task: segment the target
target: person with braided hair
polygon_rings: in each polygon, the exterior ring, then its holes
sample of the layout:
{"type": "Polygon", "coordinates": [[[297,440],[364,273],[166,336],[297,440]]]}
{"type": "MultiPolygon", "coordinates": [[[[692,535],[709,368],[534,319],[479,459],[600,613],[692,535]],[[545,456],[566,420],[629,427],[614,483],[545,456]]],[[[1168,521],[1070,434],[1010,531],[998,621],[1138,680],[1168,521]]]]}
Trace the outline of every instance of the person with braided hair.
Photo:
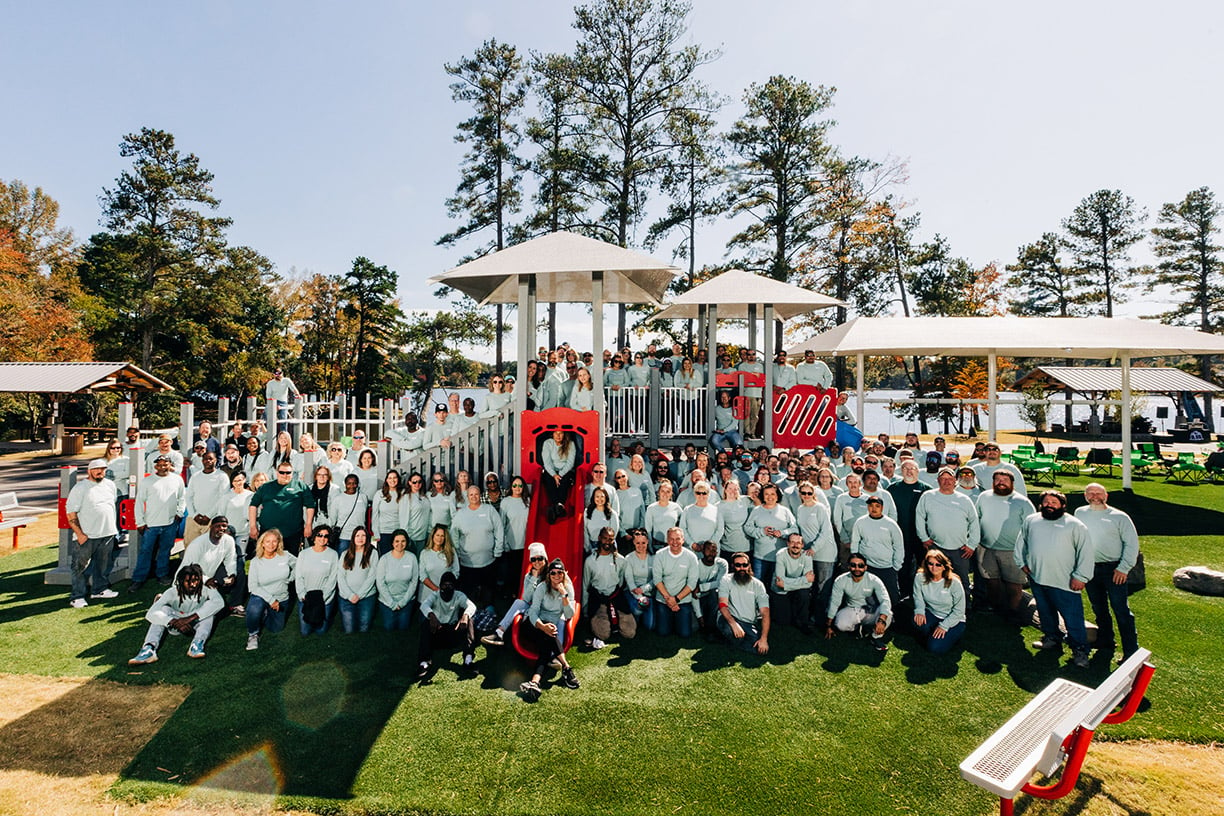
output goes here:
{"type": "Polygon", "coordinates": [[[216,589],[205,585],[203,571],[198,564],[189,564],[181,569],[175,577],[174,584],[156,600],[145,617],[151,623],[138,654],[128,661],[129,665],[142,665],[158,661],[157,650],[168,628],[173,634],[193,636],[187,652],[188,657],[199,659],[205,658],[204,645],[212,630],[216,615],[224,606],[224,601],[216,589]]]}

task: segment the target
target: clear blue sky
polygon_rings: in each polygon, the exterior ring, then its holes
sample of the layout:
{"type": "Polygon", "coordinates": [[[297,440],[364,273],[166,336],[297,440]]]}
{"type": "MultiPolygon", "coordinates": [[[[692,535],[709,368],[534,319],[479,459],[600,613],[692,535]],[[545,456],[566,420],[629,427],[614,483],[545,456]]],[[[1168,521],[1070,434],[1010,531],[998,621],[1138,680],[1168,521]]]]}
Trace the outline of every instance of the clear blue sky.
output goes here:
{"type": "MultiPolygon", "coordinates": [[[[97,196],[126,165],[116,150],[122,135],[146,126],[169,130],[214,173],[223,214],[234,218],[232,241],[251,245],[271,258],[278,268],[342,273],[359,254],[398,270],[406,308],[438,308],[425,279],[451,266],[463,252],[434,248],[435,238],[453,228],[442,205],[456,184],[459,149],[451,138],[467,110],[451,101],[442,64],[470,53],[489,36],[538,52],[568,50],[574,42],[571,3],[462,0],[438,4],[382,2],[0,2],[4,30],[0,67],[7,91],[5,126],[0,129],[0,177],[42,187],[62,204],[62,221],[82,239],[99,229],[97,196]]],[[[923,215],[923,237],[944,233],[954,252],[977,263],[1012,261],[1017,247],[1056,227],[1083,197],[1100,188],[1120,188],[1150,212],[1203,184],[1224,195],[1218,113],[1224,53],[1219,46],[1224,9],[1215,3],[1061,2],[833,2],[695,0],[690,29],[693,40],[724,55],[701,74],[709,85],[732,99],[723,118],[734,119],[744,85],[780,72],[837,88],[833,139],[847,154],[908,159],[909,182],[897,192],[923,215]]],[[[730,222],[711,226],[699,262],[719,262],[730,222]]],[[[1122,313],[1143,314],[1152,304],[1132,303],[1122,313]]]]}

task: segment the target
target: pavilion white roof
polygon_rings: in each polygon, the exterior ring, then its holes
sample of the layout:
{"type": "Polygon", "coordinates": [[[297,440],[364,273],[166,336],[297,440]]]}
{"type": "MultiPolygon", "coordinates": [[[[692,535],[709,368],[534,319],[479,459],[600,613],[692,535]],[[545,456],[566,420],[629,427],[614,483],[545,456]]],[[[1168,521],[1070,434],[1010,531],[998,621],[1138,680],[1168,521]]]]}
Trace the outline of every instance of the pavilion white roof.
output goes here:
{"type": "MultiPolygon", "coordinates": [[[[774,308],[776,319],[785,320],[819,309],[849,305],[837,299],[791,284],[740,269],[730,269],[675,297],[668,306],[651,317],[655,319],[690,319],[698,317],[698,307],[702,305],[716,305],[719,319],[747,319],[749,305],[761,307],[767,304],[774,308]]],[[[759,307],[756,316],[763,317],[759,307]]]]}

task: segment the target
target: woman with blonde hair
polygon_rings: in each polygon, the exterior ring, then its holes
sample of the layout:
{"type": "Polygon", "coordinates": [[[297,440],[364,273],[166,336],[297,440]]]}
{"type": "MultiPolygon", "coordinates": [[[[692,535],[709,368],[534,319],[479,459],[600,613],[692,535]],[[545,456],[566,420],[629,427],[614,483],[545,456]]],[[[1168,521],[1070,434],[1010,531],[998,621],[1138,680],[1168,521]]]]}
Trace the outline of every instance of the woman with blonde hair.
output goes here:
{"type": "Polygon", "coordinates": [[[281,632],[285,625],[290,598],[290,585],[294,581],[297,557],[285,551],[283,536],[276,528],[263,531],[257,543],[255,558],[251,560],[247,577],[249,595],[245,608],[245,621],[248,634],[246,650],[255,650],[259,648],[261,633],[265,630],[270,633],[281,632]]]}
{"type": "Polygon", "coordinates": [[[460,569],[448,527],[439,523],[433,527],[425,549],[421,553],[419,559],[419,575],[420,585],[418,593],[418,605],[422,606],[438,591],[442,574],[449,572],[458,577],[460,569]]]}

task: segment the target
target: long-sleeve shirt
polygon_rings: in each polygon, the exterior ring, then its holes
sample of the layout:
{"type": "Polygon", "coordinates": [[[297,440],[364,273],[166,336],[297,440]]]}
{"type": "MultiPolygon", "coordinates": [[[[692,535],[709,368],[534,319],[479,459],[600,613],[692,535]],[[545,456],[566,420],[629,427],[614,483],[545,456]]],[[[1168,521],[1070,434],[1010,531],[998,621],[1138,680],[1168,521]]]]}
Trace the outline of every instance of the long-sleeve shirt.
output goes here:
{"type": "Polygon", "coordinates": [[[728,562],[723,557],[716,557],[712,564],[706,564],[704,558],[698,560],[697,585],[693,598],[699,598],[711,593],[716,593],[722,578],[728,574],[729,570],[728,562]]]}
{"type": "Polygon", "coordinates": [[[833,376],[827,364],[819,359],[811,363],[801,362],[796,365],[796,378],[797,384],[809,385],[827,388],[832,384],[833,376]]]}
{"type": "Polygon", "coordinates": [[[526,548],[526,530],[529,512],[529,506],[526,502],[510,497],[503,497],[499,509],[503,524],[503,546],[505,552],[519,552],[526,548]]]}
{"type": "Polygon", "coordinates": [[[706,541],[721,542],[723,535],[723,521],[715,505],[708,505],[704,507],[694,504],[685,508],[681,515],[680,526],[684,533],[686,543],[695,546],[706,541]]]}
{"type": "Polygon", "coordinates": [[[418,563],[416,555],[409,550],[404,552],[401,557],[395,557],[394,550],[379,558],[376,569],[376,584],[379,603],[393,610],[402,609],[408,606],[415,598],[418,586],[418,563]]]}
{"type": "Polygon", "coordinates": [[[915,579],[913,593],[914,609],[915,615],[933,616],[941,621],[940,626],[946,630],[966,621],[966,596],[964,588],[956,575],[951,575],[948,581],[927,581],[921,577],[915,579]]]}
{"type": "Polygon", "coordinates": [[[575,443],[571,440],[567,450],[563,456],[555,439],[549,438],[543,444],[541,451],[541,464],[546,473],[551,476],[561,476],[574,469],[577,458],[577,448],[575,443]]]}
{"type": "Polygon", "coordinates": [[[978,495],[977,504],[980,523],[981,545],[989,549],[1004,551],[1014,551],[1019,536],[1025,519],[1033,513],[1033,505],[1025,495],[1013,493],[1007,496],[1000,496],[991,491],[978,495]]]}
{"type": "Polygon", "coordinates": [[[137,526],[161,527],[171,524],[176,517],[181,519],[186,509],[185,487],[182,478],[174,472],[162,477],[155,475],[149,476],[142,482],[135,504],[137,526]]]}
{"type": "Polygon", "coordinates": [[[589,591],[593,589],[603,595],[608,596],[615,592],[621,581],[621,569],[620,562],[624,558],[615,552],[609,554],[595,554],[587,556],[584,560],[583,571],[583,605],[589,605],[589,591]]]}
{"type": "Polygon", "coordinates": [[[225,495],[230,489],[229,479],[224,472],[214,469],[212,473],[200,472],[193,474],[185,489],[186,511],[189,516],[204,515],[210,519],[224,512],[225,495]]]}
{"type": "Polygon", "coordinates": [[[285,604],[289,599],[289,583],[294,580],[297,558],[290,553],[282,552],[271,558],[257,557],[250,562],[247,578],[249,595],[257,596],[269,602],[274,601],[285,604]]]}
{"type": "Polygon", "coordinates": [[[572,587],[567,580],[562,593],[552,591],[550,584],[546,581],[537,586],[532,596],[528,613],[528,618],[533,627],[543,621],[557,626],[559,637],[566,622],[574,617],[575,611],[572,587]]]}
{"type": "Polygon", "coordinates": [[[428,580],[439,587],[442,575],[449,571],[458,578],[461,568],[458,558],[456,556],[451,564],[447,564],[444,552],[427,548],[420,553],[419,560],[419,574],[420,586],[418,592],[418,601],[422,606],[436,591],[428,586],[424,581],[428,580]]]}
{"type": "Polygon", "coordinates": [[[651,596],[653,587],[652,572],[653,556],[648,554],[644,559],[638,557],[636,551],[627,555],[621,562],[622,583],[630,594],[651,596]]]}
{"type": "Polygon", "coordinates": [[[723,523],[723,537],[720,545],[720,549],[727,552],[747,552],[751,545],[745,530],[745,526],[749,513],[754,506],[751,500],[741,495],[738,499],[721,501],[718,506],[719,515],[723,523]]]}
{"type": "Polygon", "coordinates": [[[214,543],[211,539],[208,531],[198,536],[188,544],[183,554],[178,571],[191,564],[198,564],[206,581],[215,575],[219,567],[224,565],[227,575],[236,575],[238,569],[236,548],[234,539],[227,534],[223,534],[218,542],[214,543]]]}
{"type": "Polygon", "coordinates": [[[610,509],[607,516],[602,511],[595,509],[588,514],[585,510],[582,515],[586,540],[593,549],[597,543],[600,530],[605,526],[610,527],[614,530],[619,530],[621,525],[619,514],[614,510],[610,509]]]}
{"type": "Polygon", "coordinates": [[[1116,569],[1127,574],[1134,566],[1137,560],[1139,551],[1139,541],[1136,528],[1130,517],[1123,511],[1107,506],[1102,510],[1096,510],[1089,504],[1078,509],[1074,516],[1087,526],[1094,549],[1094,561],[1098,563],[1118,562],[1116,569]]]}
{"type": "Polygon", "coordinates": [[[377,564],[380,559],[376,551],[371,551],[368,566],[362,567],[363,554],[355,554],[352,568],[345,568],[342,562],[337,574],[337,587],[339,594],[343,599],[349,600],[355,595],[359,600],[373,595],[376,591],[377,564]]]}
{"type": "Polygon", "coordinates": [[[809,578],[809,574],[813,573],[813,559],[805,551],[801,551],[798,557],[792,556],[787,549],[778,553],[774,576],[774,585],[772,589],[776,592],[789,592],[799,590],[810,589],[812,582],[809,578]]]}
{"type": "Polygon", "coordinates": [[[401,505],[402,497],[394,492],[390,492],[390,500],[385,498],[380,490],[374,497],[372,501],[371,526],[374,535],[390,534],[401,527],[401,505]]]}
{"type": "Polygon", "coordinates": [[[745,525],[745,531],[753,540],[753,557],[765,561],[774,561],[779,547],[784,545],[787,537],[791,534],[799,531],[796,521],[790,510],[779,504],[771,509],[763,505],[752,509],[745,525]],[[765,531],[766,526],[774,528],[779,532],[777,536],[768,535],[765,531]]]}
{"type": "Polygon", "coordinates": [[[867,515],[866,502],[866,495],[860,492],[859,496],[854,496],[847,492],[838,497],[834,506],[833,520],[838,534],[842,542],[847,542],[851,540],[854,524],[859,518],[867,515]]]}
{"type": "Polygon", "coordinates": [[[144,617],[152,623],[164,626],[174,619],[195,614],[202,620],[213,616],[223,608],[225,602],[216,590],[203,585],[198,596],[179,597],[177,586],[171,586],[156,599],[144,617]]]}
{"type": "Polygon", "coordinates": [[[670,502],[665,506],[656,501],[648,506],[645,513],[645,528],[649,537],[652,542],[663,543],[666,539],[666,533],[669,528],[679,526],[682,509],[678,503],[670,502]]]}
{"type": "Polygon", "coordinates": [[[797,526],[807,549],[811,550],[813,562],[835,562],[837,558],[837,546],[834,538],[832,521],[828,509],[823,505],[817,503],[810,506],[800,504],[795,514],[797,526]]]}
{"type": "Polygon", "coordinates": [[[864,573],[858,581],[854,580],[851,573],[847,572],[834,579],[827,616],[832,619],[843,606],[858,608],[873,609],[881,615],[891,615],[891,604],[887,590],[881,579],[869,572],[864,573]]]}
{"type": "Polygon", "coordinates": [[[466,506],[456,511],[452,517],[450,529],[458,559],[463,566],[473,568],[481,568],[490,565],[503,552],[504,542],[504,527],[501,516],[495,508],[487,504],[482,504],[476,509],[466,506]]]}
{"type": "Polygon", "coordinates": [[[643,527],[645,512],[645,501],[641,490],[636,487],[629,487],[616,491],[621,511],[619,516],[620,526],[619,532],[624,533],[631,529],[643,527]]]}
{"type": "Polygon", "coordinates": [[[456,507],[451,495],[444,493],[430,493],[428,497],[431,513],[431,527],[439,525],[449,526],[456,507]]]}
{"type": "Polygon", "coordinates": [[[422,614],[426,619],[432,613],[442,625],[455,625],[465,615],[470,618],[476,611],[476,605],[463,592],[456,590],[450,601],[444,601],[439,593],[435,593],[423,603],[421,610],[422,614]]]}
{"type": "Polygon", "coordinates": [[[788,364],[784,364],[773,363],[773,385],[777,388],[788,389],[797,384],[797,370],[788,364]]]}
{"type": "Polygon", "coordinates": [[[870,567],[901,569],[904,559],[904,539],[899,525],[893,520],[886,516],[876,519],[866,516],[856,521],[852,531],[851,544],[851,552],[861,553],[870,567]]]}
{"type": "Polygon", "coordinates": [[[295,568],[295,582],[298,596],[304,598],[311,590],[321,590],[325,603],[329,603],[336,597],[338,576],[340,569],[339,556],[335,550],[326,547],[320,552],[312,547],[301,551],[298,556],[295,568]]]}
{"type": "Polygon", "coordinates": [[[224,496],[225,501],[222,511],[227,517],[234,528],[236,540],[243,541],[249,536],[249,511],[250,503],[254,493],[248,489],[237,492],[231,489],[224,496]]]}
{"type": "Polygon", "coordinates": [[[976,507],[973,500],[960,493],[945,494],[938,490],[931,490],[922,494],[916,507],[915,526],[920,541],[934,540],[936,546],[946,550],[957,550],[964,546],[976,549],[980,541],[980,526],[976,507]]]}
{"type": "Polygon", "coordinates": [[[359,490],[353,494],[343,493],[337,494],[329,498],[329,517],[335,520],[331,522],[339,532],[339,540],[350,540],[354,529],[359,526],[365,526],[368,504],[368,498],[359,490]]]}
{"type": "Polygon", "coordinates": [[[429,534],[432,510],[426,497],[422,494],[404,494],[401,498],[399,507],[401,527],[407,532],[410,541],[424,541],[429,534]]]}
{"type": "Polygon", "coordinates": [[[736,620],[754,623],[762,618],[762,610],[768,609],[770,605],[767,591],[762,582],[754,577],[745,585],[738,584],[730,573],[721,579],[718,589],[719,602],[727,601],[731,616],[736,620]]]}
{"type": "Polygon", "coordinates": [[[1039,512],[1026,517],[1015,553],[1016,564],[1022,568],[1028,567],[1031,581],[1048,587],[1069,590],[1070,580],[1075,579],[1085,583],[1094,576],[1095,550],[1087,526],[1075,516],[1066,514],[1056,520],[1046,520],[1039,512]]]}
{"type": "Polygon", "coordinates": [[[677,596],[687,587],[691,593],[697,586],[698,574],[698,558],[692,550],[686,547],[677,554],[673,554],[669,548],[656,553],[652,562],[653,572],[652,576],[657,590],[656,596],[661,603],[668,596],[677,596]]]}

